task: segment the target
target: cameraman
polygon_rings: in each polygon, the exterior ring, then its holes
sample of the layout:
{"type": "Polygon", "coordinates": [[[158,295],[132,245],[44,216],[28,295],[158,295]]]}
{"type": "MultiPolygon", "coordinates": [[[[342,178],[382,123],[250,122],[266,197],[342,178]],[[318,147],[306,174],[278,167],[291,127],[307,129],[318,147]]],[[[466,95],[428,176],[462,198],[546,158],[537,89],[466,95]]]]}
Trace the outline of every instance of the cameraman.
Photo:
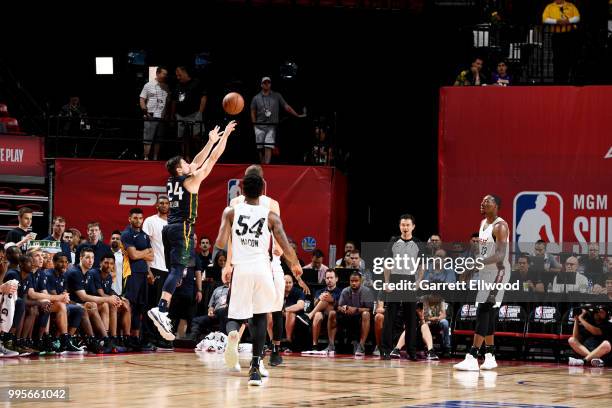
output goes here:
{"type": "MultiPolygon", "coordinates": [[[[582,366],[589,363],[594,367],[601,367],[612,362],[611,347],[610,340],[612,336],[612,323],[609,322],[609,317],[607,309],[599,306],[589,308],[582,308],[581,314],[575,317],[572,337],[568,341],[571,348],[583,359],[578,359],[570,357],[568,364],[571,366],[582,366]]],[[[578,314],[574,312],[574,317],[578,314]]]]}

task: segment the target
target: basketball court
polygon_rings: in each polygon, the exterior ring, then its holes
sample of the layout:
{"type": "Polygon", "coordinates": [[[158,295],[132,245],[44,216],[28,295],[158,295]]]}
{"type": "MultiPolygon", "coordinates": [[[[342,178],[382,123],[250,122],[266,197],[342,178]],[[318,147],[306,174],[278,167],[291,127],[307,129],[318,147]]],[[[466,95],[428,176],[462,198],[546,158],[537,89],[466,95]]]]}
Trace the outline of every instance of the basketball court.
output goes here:
{"type": "MultiPolygon", "coordinates": [[[[500,361],[500,367],[496,371],[464,372],[453,371],[452,364],[459,360],[442,360],[437,362],[397,360],[383,361],[373,357],[356,359],[352,356],[338,356],[334,358],[302,357],[297,354],[284,356],[284,363],[278,367],[268,367],[270,374],[262,387],[246,387],[249,356],[241,357],[242,373],[227,373],[220,353],[158,352],[149,354],[129,354],[110,356],[87,356],[0,360],[3,375],[0,387],[32,387],[34,378],[37,387],[68,387],[69,402],[44,403],[47,407],[66,406],[115,407],[128,406],[132,407],[225,406],[307,407],[314,406],[338,407],[355,406],[390,407],[411,406],[432,407],[603,407],[612,405],[612,373],[611,369],[579,368],[553,364],[500,361]]],[[[41,402],[21,402],[18,406],[41,406],[41,402]]]]}

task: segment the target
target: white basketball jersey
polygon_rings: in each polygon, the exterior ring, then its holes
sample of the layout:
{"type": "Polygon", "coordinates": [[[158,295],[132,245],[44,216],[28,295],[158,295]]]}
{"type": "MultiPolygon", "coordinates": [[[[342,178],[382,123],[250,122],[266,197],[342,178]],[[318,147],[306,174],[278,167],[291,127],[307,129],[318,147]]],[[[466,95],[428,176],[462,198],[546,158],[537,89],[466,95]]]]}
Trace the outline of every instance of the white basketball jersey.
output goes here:
{"type": "MultiPolygon", "coordinates": [[[[269,211],[271,208],[272,199],[264,195],[259,196],[259,205],[266,207],[269,211]]],[[[272,259],[272,263],[275,268],[281,268],[280,257],[275,255],[273,255],[272,259]]],[[[241,195],[236,198],[236,203],[244,203],[245,199],[245,195],[241,195]]],[[[275,246],[275,242],[276,241],[272,240],[272,251],[274,251],[275,246]]]]}
{"type": "MultiPolygon", "coordinates": [[[[495,225],[500,222],[504,221],[501,217],[497,217],[493,223],[484,228],[487,221],[485,218],[481,223],[481,226],[479,230],[479,245],[480,257],[487,258],[493,255],[496,249],[496,245],[495,240],[493,236],[493,230],[495,225]]],[[[509,261],[509,243],[506,248],[506,251],[503,263],[508,265],[509,261]]],[[[494,264],[486,265],[484,269],[497,270],[497,266],[494,264]]]]}
{"type": "Polygon", "coordinates": [[[265,206],[261,205],[251,205],[243,202],[234,206],[234,218],[232,228],[232,264],[237,265],[242,263],[265,262],[270,263],[270,258],[269,253],[271,237],[271,233],[269,229],[268,222],[269,209],[265,206]]]}

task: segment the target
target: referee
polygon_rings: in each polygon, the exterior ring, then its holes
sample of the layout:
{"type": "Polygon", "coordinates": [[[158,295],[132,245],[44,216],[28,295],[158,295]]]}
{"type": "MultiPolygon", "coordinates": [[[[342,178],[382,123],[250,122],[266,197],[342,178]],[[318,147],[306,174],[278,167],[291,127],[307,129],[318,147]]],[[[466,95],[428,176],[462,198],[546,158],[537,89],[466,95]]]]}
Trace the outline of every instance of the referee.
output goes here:
{"type": "MultiPolygon", "coordinates": [[[[393,329],[400,310],[402,311],[402,320],[406,333],[406,349],[410,360],[416,360],[416,300],[413,291],[408,291],[403,294],[401,301],[388,292],[383,294],[386,299],[386,306],[383,327],[381,350],[381,360],[391,360],[390,354],[393,349],[393,329]]],[[[386,256],[395,258],[396,256],[412,258],[416,261],[422,254],[423,243],[412,235],[415,225],[415,218],[411,215],[405,214],[400,217],[399,226],[401,235],[392,237],[389,243],[389,247],[386,256]]],[[[418,271],[410,268],[400,268],[396,265],[393,269],[384,271],[384,281],[394,283],[403,280],[414,282],[418,271]]]]}

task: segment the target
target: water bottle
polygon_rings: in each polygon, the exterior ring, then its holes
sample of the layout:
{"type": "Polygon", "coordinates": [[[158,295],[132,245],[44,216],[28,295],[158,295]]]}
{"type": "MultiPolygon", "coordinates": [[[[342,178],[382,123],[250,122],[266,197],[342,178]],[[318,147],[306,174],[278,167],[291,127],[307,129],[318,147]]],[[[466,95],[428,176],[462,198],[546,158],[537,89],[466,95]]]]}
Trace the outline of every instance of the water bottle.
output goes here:
{"type": "Polygon", "coordinates": [[[592,291],[593,283],[591,279],[588,279],[587,292],[588,294],[592,293],[592,291]]]}
{"type": "Polygon", "coordinates": [[[306,312],[308,311],[311,304],[311,301],[307,299],[304,303],[305,303],[304,306],[304,311],[306,312]]]}

